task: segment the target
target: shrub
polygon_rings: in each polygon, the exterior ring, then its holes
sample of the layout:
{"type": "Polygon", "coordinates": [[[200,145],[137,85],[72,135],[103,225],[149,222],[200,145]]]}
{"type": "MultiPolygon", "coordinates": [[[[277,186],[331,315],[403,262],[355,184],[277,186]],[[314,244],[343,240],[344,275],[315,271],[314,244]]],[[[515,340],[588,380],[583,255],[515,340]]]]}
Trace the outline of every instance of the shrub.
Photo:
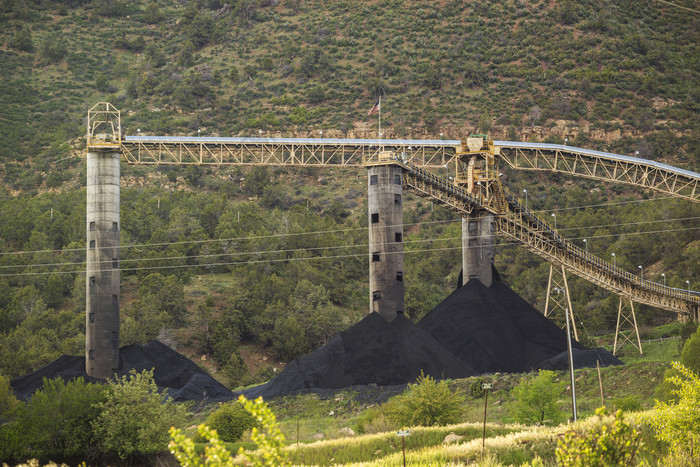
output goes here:
{"type": "Polygon", "coordinates": [[[231,442],[237,442],[245,431],[253,428],[256,424],[251,414],[238,402],[235,402],[224,405],[210,415],[206,421],[206,425],[216,430],[219,437],[222,441],[231,442]]]}
{"type": "MultiPolygon", "coordinates": [[[[257,427],[252,428],[251,438],[256,445],[257,449],[251,452],[245,451],[243,447],[239,448],[238,455],[244,457],[247,461],[246,465],[256,466],[284,466],[289,464],[286,454],[282,449],[284,445],[284,436],[281,432],[274,415],[265,402],[260,397],[254,401],[247,400],[244,396],[240,396],[238,402],[255,419],[259,420],[264,432],[259,431],[257,427]]],[[[198,436],[207,440],[208,444],[205,448],[203,456],[198,455],[193,440],[184,436],[180,429],[171,428],[169,432],[171,440],[168,447],[173,455],[182,466],[231,466],[240,464],[234,462],[231,454],[222,443],[216,431],[204,425],[199,425],[198,430],[198,436]]]]}
{"type": "Polygon", "coordinates": [[[19,50],[27,52],[33,52],[34,46],[31,32],[28,27],[23,27],[16,33],[11,42],[11,46],[19,50]]]}
{"type": "Polygon", "coordinates": [[[110,381],[106,400],[97,405],[101,411],[99,417],[93,422],[93,429],[104,452],[117,454],[120,458],[124,459],[135,454],[150,454],[166,450],[168,439],[168,430],[171,426],[185,422],[185,406],[173,403],[165,394],[160,394],[154,381],[152,370],[139,373],[132,369],[130,375],[110,381]]]}
{"type": "Polygon", "coordinates": [[[485,383],[485,379],[483,377],[479,377],[474,381],[470,385],[469,392],[470,390],[470,396],[474,399],[479,399],[485,396],[485,391],[483,388],[483,384],[485,383]]]}
{"type": "Polygon", "coordinates": [[[603,421],[607,415],[606,409],[602,407],[596,410],[596,416],[600,419],[600,423],[590,430],[570,429],[559,442],[555,453],[558,464],[565,467],[572,466],[589,467],[619,465],[635,465],[634,460],[641,445],[640,432],[627,422],[623,421],[623,413],[620,409],[615,413],[614,420],[603,421]]]}
{"type": "Polygon", "coordinates": [[[687,368],[696,373],[700,373],[700,327],[698,327],[694,333],[686,340],[681,352],[680,362],[687,368]]]}
{"type": "Polygon", "coordinates": [[[86,457],[92,449],[93,443],[91,424],[99,415],[99,409],[97,405],[106,399],[105,388],[101,385],[86,382],[80,377],[73,381],[65,382],[60,378],[49,380],[44,378],[42,388],[35,392],[29,401],[18,408],[16,421],[10,424],[10,430],[20,435],[14,453],[19,458],[35,457],[44,459],[53,458],[86,457]]]}
{"type": "Polygon", "coordinates": [[[627,396],[620,397],[612,400],[612,406],[617,409],[622,410],[626,412],[635,411],[641,410],[642,406],[641,401],[639,396],[633,395],[629,395],[627,396]]]}
{"type": "Polygon", "coordinates": [[[656,406],[658,413],[652,420],[652,425],[655,429],[657,438],[669,444],[669,456],[682,464],[685,460],[696,459],[700,449],[700,403],[700,376],[680,363],[674,361],[671,366],[679,374],[669,377],[669,381],[676,389],[671,389],[671,393],[677,397],[678,401],[664,402],[657,401],[656,406]]]}
{"type": "Polygon", "coordinates": [[[515,401],[513,418],[517,421],[522,423],[533,424],[558,423],[564,416],[557,406],[557,402],[561,395],[566,384],[564,381],[559,382],[555,381],[556,374],[552,371],[546,370],[540,370],[535,378],[524,376],[521,381],[513,390],[515,401]]]}
{"type": "Polygon", "coordinates": [[[410,384],[407,390],[402,394],[391,399],[386,407],[389,418],[404,426],[431,426],[436,425],[440,426],[459,421],[465,399],[460,395],[450,390],[445,381],[437,381],[431,377],[421,374],[416,384],[410,384]]]}

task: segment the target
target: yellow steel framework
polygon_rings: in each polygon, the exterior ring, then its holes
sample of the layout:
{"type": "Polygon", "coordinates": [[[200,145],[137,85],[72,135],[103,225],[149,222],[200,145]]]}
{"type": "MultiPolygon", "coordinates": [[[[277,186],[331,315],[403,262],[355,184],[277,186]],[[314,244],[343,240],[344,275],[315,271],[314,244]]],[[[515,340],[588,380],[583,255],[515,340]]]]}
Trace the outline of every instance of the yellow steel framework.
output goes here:
{"type": "Polygon", "coordinates": [[[118,151],[121,145],[121,118],[120,111],[109,103],[105,102],[101,102],[94,105],[88,112],[87,139],[87,143],[88,151],[92,150],[105,151],[103,150],[118,151]]]}
{"type": "Polygon", "coordinates": [[[566,272],[563,264],[558,264],[556,268],[553,263],[550,263],[550,267],[544,312],[544,316],[548,317],[556,309],[560,310],[564,313],[568,313],[572,324],[574,338],[578,341],[578,334],[575,322],[568,284],[566,277],[566,272]]]}
{"type": "Polygon", "coordinates": [[[554,264],[560,264],[569,271],[616,294],[637,302],[672,311],[687,317],[699,318],[700,296],[692,291],[676,289],[645,280],[613,265],[583,250],[570,242],[529,209],[505,187],[501,187],[501,194],[490,197],[470,193],[463,187],[459,186],[444,178],[435,175],[409,162],[397,158],[394,163],[404,168],[404,183],[409,190],[421,196],[427,197],[464,217],[478,211],[495,213],[496,233],[517,243],[554,264]]]}
{"type": "Polygon", "coordinates": [[[250,165],[297,166],[331,166],[362,167],[385,151],[404,154],[413,162],[421,166],[434,167],[442,167],[454,156],[454,147],[441,145],[423,144],[414,141],[412,145],[389,140],[384,144],[379,144],[374,140],[299,139],[233,138],[187,138],[169,137],[150,138],[146,137],[128,138],[121,143],[122,154],[129,164],[250,165]]]}
{"type": "Polygon", "coordinates": [[[617,320],[616,330],[613,347],[613,354],[617,354],[617,351],[626,343],[630,344],[642,354],[643,354],[642,346],[636,319],[633,302],[631,299],[624,299],[620,297],[617,320]],[[632,329],[622,329],[624,325],[629,325],[632,329]],[[631,339],[636,335],[636,342],[631,339]]]}
{"type": "Polygon", "coordinates": [[[534,170],[556,172],[593,179],[633,185],[651,189],[663,193],[700,202],[700,193],[697,174],[685,171],[680,173],[667,170],[664,166],[638,158],[611,158],[609,154],[583,150],[575,147],[532,144],[529,148],[526,143],[514,143],[510,146],[505,142],[500,148],[499,159],[513,169],[522,170],[534,170]]]}

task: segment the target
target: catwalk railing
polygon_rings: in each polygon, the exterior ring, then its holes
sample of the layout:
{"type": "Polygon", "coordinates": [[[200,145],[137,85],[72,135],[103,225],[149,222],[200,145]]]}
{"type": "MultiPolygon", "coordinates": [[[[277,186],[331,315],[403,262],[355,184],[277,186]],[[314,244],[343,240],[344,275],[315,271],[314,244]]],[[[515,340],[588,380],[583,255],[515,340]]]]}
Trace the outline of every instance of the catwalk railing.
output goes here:
{"type": "Polygon", "coordinates": [[[576,246],[561,235],[536,214],[528,209],[519,199],[506,189],[501,187],[501,195],[495,195],[488,199],[468,192],[465,187],[456,185],[449,180],[429,172],[408,161],[397,158],[395,164],[404,168],[404,183],[407,189],[421,196],[429,198],[456,213],[464,216],[480,212],[489,212],[495,214],[496,233],[523,246],[534,253],[553,263],[562,264],[569,271],[616,294],[637,302],[668,310],[698,319],[698,313],[700,309],[700,293],[664,286],[654,282],[642,279],[576,246]],[[506,202],[499,202],[499,197],[506,202]]]}

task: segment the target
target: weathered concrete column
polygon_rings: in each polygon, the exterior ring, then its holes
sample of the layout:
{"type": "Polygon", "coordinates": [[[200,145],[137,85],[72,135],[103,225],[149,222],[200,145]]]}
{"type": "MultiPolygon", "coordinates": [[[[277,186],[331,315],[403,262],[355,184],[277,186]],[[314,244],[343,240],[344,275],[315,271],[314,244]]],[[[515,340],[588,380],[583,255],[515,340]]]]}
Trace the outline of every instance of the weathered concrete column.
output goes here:
{"type": "Polygon", "coordinates": [[[94,151],[87,154],[87,241],[86,290],[86,372],[91,376],[101,378],[109,378],[119,366],[119,304],[120,282],[119,259],[120,201],[120,158],[118,152],[104,152],[94,151]]]}
{"type": "Polygon", "coordinates": [[[403,252],[403,212],[402,169],[394,166],[376,166],[368,169],[369,262],[370,286],[370,312],[377,312],[390,322],[398,315],[404,313],[403,252]]]}
{"type": "Polygon", "coordinates": [[[473,278],[480,280],[485,286],[489,287],[493,282],[492,265],[494,261],[495,251],[494,219],[492,214],[488,214],[477,217],[477,216],[462,219],[462,243],[463,253],[462,257],[463,277],[463,285],[473,278]]]}

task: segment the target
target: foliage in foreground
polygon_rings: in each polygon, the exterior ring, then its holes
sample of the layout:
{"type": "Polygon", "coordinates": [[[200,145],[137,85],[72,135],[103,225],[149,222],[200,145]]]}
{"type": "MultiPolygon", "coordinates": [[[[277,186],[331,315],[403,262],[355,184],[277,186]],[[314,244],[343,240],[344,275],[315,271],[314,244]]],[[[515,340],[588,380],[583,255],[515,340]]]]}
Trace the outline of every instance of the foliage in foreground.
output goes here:
{"type": "Polygon", "coordinates": [[[105,459],[117,455],[124,459],[131,457],[163,452],[167,446],[167,429],[174,424],[184,423],[185,405],[175,403],[158,393],[151,370],[138,373],[132,371],[131,375],[102,384],[85,383],[82,377],[65,383],[61,378],[44,380],[42,388],[35,392],[29,401],[19,404],[14,420],[0,427],[0,458],[7,461],[34,458],[41,460],[67,461],[105,459]]]}
{"type": "Polygon", "coordinates": [[[656,407],[658,413],[652,420],[652,424],[657,434],[657,438],[669,444],[669,459],[681,461],[695,459],[700,451],[700,395],[700,376],[680,363],[674,361],[671,366],[680,374],[669,377],[669,382],[677,388],[670,391],[678,397],[678,401],[663,402],[658,400],[656,407]]]}
{"type": "Polygon", "coordinates": [[[156,453],[164,450],[168,439],[167,431],[169,427],[184,423],[185,417],[185,406],[176,404],[166,395],[159,393],[153,377],[153,370],[138,373],[133,369],[129,375],[110,383],[106,401],[96,404],[101,411],[94,423],[94,431],[100,440],[104,451],[117,454],[120,458],[124,459],[131,455],[156,453]]]}
{"type": "Polygon", "coordinates": [[[604,406],[596,410],[596,416],[601,422],[589,430],[571,429],[559,440],[556,452],[556,457],[558,464],[564,467],[599,467],[614,465],[633,465],[638,451],[641,446],[640,433],[629,423],[623,420],[623,410],[617,410],[612,420],[607,417],[608,413],[604,406]]]}
{"type": "Polygon", "coordinates": [[[17,412],[16,420],[5,426],[0,437],[0,443],[6,446],[0,450],[0,455],[17,458],[62,459],[86,456],[94,452],[95,437],[90,425],[99,413],[98,404],[106,400],[106,390],[102,385],[85,382],[82,377],[65,383],[61,378],[50,380],[44,378],[42,388],[36,391],[29,401],[20,405],[17,412]]]}
{"type": "MultiPolygon", "coordinates": [[[[252,414],[248,411],[238,402],[224,404],[207,418],[205,425],[211,429],[215,430],[220,440],[227,442],[237,442],[241,437],[245,431],[251,429],[256,426],[256,422],[252,414]]],[[[195,440],[199,442],[203,440],[199,435],[195,440]]]]}
{"type": "Polygon", "coordinates": [[[464,402],[463,396],[451,390],[447,385],[446,381],[437,381],[431,377],[421,374],[416,383],[410,385],[404,393],[395,397],[388,403],[387,410],[388,416],[397,423],[404,426],[440,426],[458,422],[462,414],[464,402]]]}
{"type": "Polygon", "coordinates": [[[513,417],[518,422],[528,424],[555,424],[563,419],[563,414],[557,405],[559,399],[566,385],[565,381],[556,381],[556,372],[540,369],[536,377],[524,376],[521,381],[513,390],[515,401],[513,411],[513,417]]]}
{"type": "MultiPolygon", "coordinates": [[[[241,447],[237,454],[246,461],[246,465],[256,466],[282,466],[289,465],[286,454],[283,450],[285,438],[280,430],[274,414],[260,397],[252,402],[241,395],[237,401],[261,424],[262,431],[254,426],[251,432],[251,438],[258,448],[254,451],[247,451],[241,447]]],[[[169,432],[171,440],[168,446],[171,452],[183,466],[226,466],[235,465],[231,454],[222,443],[216,431],[204,425],[199,425],[197,434],[208,441],[203,456],[198,455],[195,450],[195,445],[193,440],[183,435],[180,429],[171,428],[169,432]]]]}

